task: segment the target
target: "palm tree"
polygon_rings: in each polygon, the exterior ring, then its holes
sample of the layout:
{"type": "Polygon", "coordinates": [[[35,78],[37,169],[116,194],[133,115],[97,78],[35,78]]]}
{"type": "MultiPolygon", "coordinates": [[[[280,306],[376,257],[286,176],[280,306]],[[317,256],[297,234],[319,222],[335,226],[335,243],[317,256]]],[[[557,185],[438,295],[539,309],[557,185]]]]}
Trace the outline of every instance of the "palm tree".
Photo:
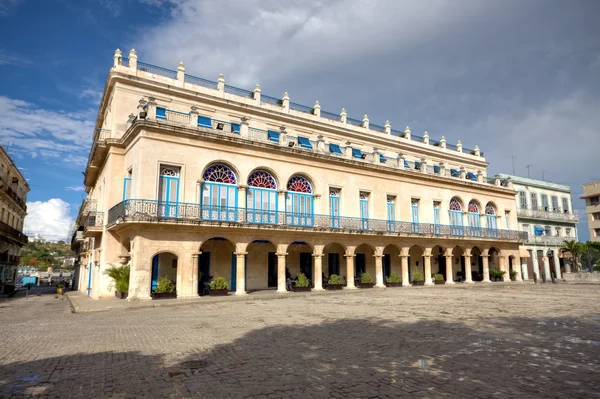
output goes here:
{"type": "Polygon", "coordinates": [[[574,240],[565,240],[562,245],[560,249],[561,252],[571,252],[571,259],[572,267],[574,272],[579,271],[579,263],[578,261],[583,251],[582,244],[574,240]]]}

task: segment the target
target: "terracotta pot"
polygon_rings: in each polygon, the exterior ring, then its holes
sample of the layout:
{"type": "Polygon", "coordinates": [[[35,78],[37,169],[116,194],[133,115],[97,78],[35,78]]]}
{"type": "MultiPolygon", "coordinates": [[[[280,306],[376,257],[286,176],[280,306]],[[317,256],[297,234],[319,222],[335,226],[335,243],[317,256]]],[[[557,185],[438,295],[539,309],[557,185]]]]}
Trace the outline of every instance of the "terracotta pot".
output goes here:
{"type": "Polygon", "coordinates": [[[61,295],[64,294],[64,288],[56,288],[56,293],[61,295]]]}
{"type": "Polygon", "coordinates": [[[209,296],[227,296],[228,294],[228,289],[214,289],[209,291],[209,296]]]}

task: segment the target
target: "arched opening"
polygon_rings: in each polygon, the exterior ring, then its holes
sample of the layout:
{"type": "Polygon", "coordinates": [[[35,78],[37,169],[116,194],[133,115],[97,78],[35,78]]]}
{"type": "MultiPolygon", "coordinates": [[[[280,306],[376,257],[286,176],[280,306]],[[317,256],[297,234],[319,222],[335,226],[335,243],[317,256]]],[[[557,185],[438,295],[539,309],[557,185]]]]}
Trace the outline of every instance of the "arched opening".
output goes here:
{"type": "Polygon", "coordinates": [[[445,281],[446,279],[446,269],[445,264],[444,249],[438,245],[437,245],[432,248],[432,255],[431,266],[432,274],[439,274],[443,275],[445,281]]]}
{"type": "Polygon", "coordinates": [[[482,235],[480,221],[481,218],[480,213],[480,209],[479,205],[475,200],[471,200],[468,205],[467,211],[468,219],[469,231],[471,236],[479,237],[482,235]]]}
{"type": "Polygon", "coordinates": [[[172,282],[175,287],[175,296],[176,290],[178,259],[177,255],[170,252],[162,252],[155,255],[152,259],[151,288],[151,292],[154,293],[158,289],[160,280],[165,278],[172,282]]]}
{"type": "Polygon", "coordinates": [[[246,290],[249,291],[265,289],[276,289],[278,285],[278,274],[276,246],[268,240],[260,239],[254,241],[248,245],[246,259],[246,290]]]}
{"type": "Polygon", "coordinates": [[[278,201],[277,186],[277,182],[273,175],[265,170],[258,169],[250,174],[247,181],[248,186],[246,198],[247,214],[247,220],[249,223],[270,224],[277,224],[277,205],[278,201]]]}
{"type": "Polygon", "coordinates": [[[203,182],[201,188],[201,197],[202,218],[210,220],[231,221],[237,221],[237,213],[238,195],[237,178],[232,168],[225,164],[221,163],[213,163],[206,168],[203,174],[203,182]]]}
{"type": "Polygon", "coordinates": [[[295,279],[299,272],[303,273],[310,281],[311,286],[314,286],[314,275],[313,254],[313,250],[311,246],[305,242],[301,241],[295,241],[288,246],[287,252],[286,265],[289,270],[292,279],[295,279]]]}
{"type": "Polygon", "coordinates": [[[479,247],[476,246],[471,249],[471,272],[473,281],[483,281],[483,259],[481,256],[482,252],[479,247]]]}
{"type": "Polygon", "coordinates": [[[453,280],[457,282],[464,282],[466,278],[465,271],[465,267],[464,250],[457,246],[452,249],[452,264],[453,280]]]}
{"type": "Polygon", "coordinates": [[[497,230],[497,216],[496,208],[494,204],[490,202],[488,202],[485,208],[486,225],[487,233],[487,237],[493,238],[497,238],[498,233],[497,230]]]}
{"type": "Polygon", "coordinates": [[[207,295],[210,290],[209,285],[213,278],[217,276],[224,277],[229,283],[229,291],[235,291],[236,281],[236,270],[237,258],[235,254],[235,244],[223,237],[214,237],[202,243],[200,250],[201,254],[198,256],[197,275],[198,286],[197,289],[199,295],[207,295]]]}
{"type": "Polygon", "coordinates": [[[323,250],[323,272],[325,276],[323,280],[324,283],[328,281],[329,277],[334,274],[341,277],[342,281],[346,281],[346,265],[344,255],[346,250],[344,246],[338,243],[330,243],[325,246],[323,250]]]}
{"type": "Polygon", "coordinates": [[[389,245],[384,248],[382,262],[384,283],[386,280],[392,273],[402,277],[400,252],[398,248],[394,245],[389,245]]]}
{"type": "Polygon", "coordinates": [[[450,230],[452,235],[459,236],[464,236],[463,217],[463,207],[462,202],[459,198],[455,197],[450,200],[449,205],[449,214],[450,230]]]}
{"type": "Polygon", "coordinates": [[[314,204],[313,189],[311,184],[307,178],[301,175],[294,175],[289,180],[287,184],[286,205],[286,222],[288,225],[311,226],[314,224],[314,204]]]}
{"type": "Polygon", "coordinates": [[[508,270],[509,276],[511,281],[515,281],[515,277],[513,277],[514,272],[517,266],[519,266],[514,263],[515,259],[516,258],[512,255],[510,255],[508,259],[508,270]]]}
{"type": "Polygon", "coordinates": [[[488,259],[490,274],[490,280],[494,281],[493,270],[500,270],[499,256],[499,252],[496,248],[492,247],[488,251],[489,258],[488,259]]]}
{"type": "Polygon", "coordinates": [[[373,282],[375,281],[376,277],[376,273],[374,253],[374,249],[370,245],[364,244],[358,245],[355,250],[354,265],[355,286],[358,286],[359,281],[362,274],[364,273],[368,274],[373,282]]]}
{"type": "Polygon", "coordinates": [[[424,252],[422,248],[416,245],[410,247],[409,252],[408,264],[409,280],[413,285],[423,285],[426,277],[424,271],[424,261],[423,254],[424,252]]]}

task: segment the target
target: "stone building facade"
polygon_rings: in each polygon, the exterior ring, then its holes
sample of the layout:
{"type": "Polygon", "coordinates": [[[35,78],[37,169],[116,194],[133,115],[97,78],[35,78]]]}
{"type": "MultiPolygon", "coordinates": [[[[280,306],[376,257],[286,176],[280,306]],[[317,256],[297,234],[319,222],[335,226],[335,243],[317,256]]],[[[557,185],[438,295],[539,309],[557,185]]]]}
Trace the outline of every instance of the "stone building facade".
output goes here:
{"type": "Polygon", "coordinates": [[[112,283],[104,271],[112,265],[131,264],[130,298],[149,299],[159,277],[167,276],[177,283],[177,297],[192,297],[205,293],[210,277],[224,276],[235,293],[272,288],[285,293],[286,269],[293,275],[302,270],[316,290],[323,289],[323,277],[339,274],[351,290],[359,274],[368,273],[380,288],[390,273],[401,275],[406,286],[418,272],[424,274],[425,284],[433,284],[432,274],[442,274],[447,283],[489,281],[489,268],[516,269],[520,281],[519,245],[527,236],[519,231],[511,179],[487,178],[487,163],[480,149],[468,150],[461,145],[414,135],[407,126],[403,131],[370,122],[367,114],[360,120],[349,117],[343,108],[339,114],[322,110],[318,101],[311,107],[292,102],[286,92],[280,99],[263,94],[258,84],[252,91],[227,85],[222,74],[215,82],[187,74],[181,62],[176,71],[139,62],[133,49],[126,58],[117,49],[105,88],[84,180],[88,196],[81,208],[74,240],[80,240],[80,289],[95,299],[112,295],[112,283]]]}
{"type": "Polygon", "coordinates": [[[0,293],[14,286],[20,257],[21,249],[28,241],[27,236],[22,232],[24,220],[27,211],[26,202],[26,198],[27,194],[30,190],[29,186],[17,167],[2,146],[0,146],[0,258],[0,293]]]}
{"type": "Polygon", "coordinates": [[[593,241],[600,242],[600,180],[595,182],[591,182],[583,185],[583,194],[580,198],[584,200],[586,205],[586,212],[590,236],[590,240],[593,241]]]}

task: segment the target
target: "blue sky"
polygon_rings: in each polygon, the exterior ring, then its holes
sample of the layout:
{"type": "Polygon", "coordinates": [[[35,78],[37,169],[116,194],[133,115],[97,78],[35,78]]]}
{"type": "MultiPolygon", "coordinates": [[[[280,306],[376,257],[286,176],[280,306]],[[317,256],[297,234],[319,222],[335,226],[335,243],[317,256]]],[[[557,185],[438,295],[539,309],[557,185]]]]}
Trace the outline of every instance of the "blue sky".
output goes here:
{"type": "MultiPolygon", "coordinates": [[[[434,140],[444,135],[451,144],[460,139],[466,147],[480,146],[490,164],[488,173],[512,173],[512,155],[516,156],[515,172],[526,177],[529,164],[531,178],[540,178],[572,186],[574,207],[583,211],[581,183],[600,179],[600,159],[597,155],[600,98],[600,29],[596,23],[600,2],[593,0],[530,0],[526,1],[434,0],[419,2],[399,0],[292,0],[284,2],[268,0],[222,1],[184,0],[91,0],[65,1],[0,0],[0,33],[4,39],[0,45],[0,138],[32,185],[26,227],[30,233],[40,232],[50,239],[64,238],[83,196],[82,178],[99,101],[115,47],[126,53],[134,46],[141,60],[173,69],[182,60],[188,72],[215,80],[223,72],[228,83],[249,88],[260,82],[263,92],[278,97],[289,91],[292,101],[311,105],[318,99],[325,110],[338,113],[343,106],[353,118],[368,114],[372,122],[382,125],[389,119],[395,129],[409,125],[414,133],[421,135],[426,129],[434,140]]],[[[586,223],[579,223],[580,240],[589,238],[586,223]]]]}

